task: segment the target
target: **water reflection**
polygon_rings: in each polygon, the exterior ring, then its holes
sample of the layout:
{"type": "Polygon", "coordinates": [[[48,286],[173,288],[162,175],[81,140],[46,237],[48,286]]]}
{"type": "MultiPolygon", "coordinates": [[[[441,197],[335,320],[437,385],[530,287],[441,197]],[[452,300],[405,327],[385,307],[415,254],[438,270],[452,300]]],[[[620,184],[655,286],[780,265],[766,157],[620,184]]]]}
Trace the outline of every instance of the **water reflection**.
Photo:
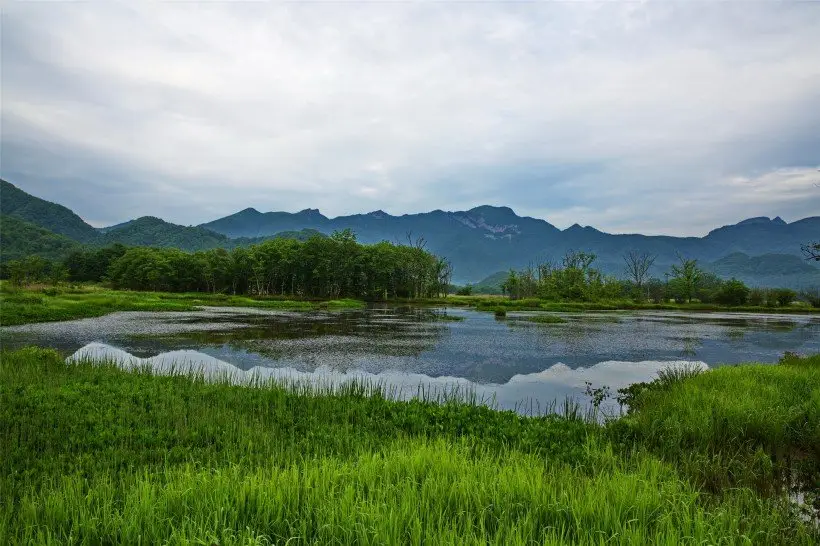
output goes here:
{"type": "Polygon", "coordinates": [[[382,306],[342,312],[291,312],[235,308],[207,308],[185,313],[117,313],[94,319],[0,328],[0,340],[8,348],[29,344],[58,348],[68,355],[93,342],[120,348],[133,356],[146,358],[173,351],[195,351],[244,370],[260,367],[292,369],[302,373],[313,373],[320,369],[341,373],[357,371],[370,374],[392,373],[419,374],[429,378],[455,377],[477,384],[507,384],[515,377],[541,373],[560,363],[570,369],[589,369],[603,362],[656,362],[686,360],[704,362],[711,366],[752,361],[774,363],[785,351],[820,352],[820,316],[794,315],[658,312],[559,313],[565,324],[544,324],[525,320],[534,313],[510,312],[504,321],[495,320],[494,314],[458,309],[382,306]],[[441,320],[445,316],[462,320],[441,320]]]}
{"type": "MultiPolygon", "coordinates": [[[[464,378],[448,376],[432,377],[422,374],[387,370],[375,374],[360,370],[340,371],[322,364],[309,373],[290,367],[275,367],[257,366],[245,369],[198,351],[181,350],[162,353],[146,358],[140,358],[120,349],[102,343],[91,343],[82,348],[68,358],[69,361],[114,361],[127,369],[149,367],[159,373],[193,373],[241,384],[252,384],[260,380],[274,380],[285,384],[304,383],[316,386],[337,386],[352,381],[381,386],[392,396],[399,399],[408,399],[423,392],[433,396],[457,393],[474,395],[477,401],[503,409],[509,409],[528,414],[540,414],[548,411],[552,402],[571,398],[585,402],[581,395],[586,382],[618,389],[638,381],[646,381],[655,376],[659,370],[685,363],[664,361],[624,362],[613,361],[601,362],[589,367],[572,368],[560,363],[536,373],[514,375],[505,384],[477,383],[464,378]]],[[[608,401],[602,409],[612,413],[618,409],[615,401],[608,401]]],[[[709,368],[703,363],[696,363],[704,369],[709,368]]]]}

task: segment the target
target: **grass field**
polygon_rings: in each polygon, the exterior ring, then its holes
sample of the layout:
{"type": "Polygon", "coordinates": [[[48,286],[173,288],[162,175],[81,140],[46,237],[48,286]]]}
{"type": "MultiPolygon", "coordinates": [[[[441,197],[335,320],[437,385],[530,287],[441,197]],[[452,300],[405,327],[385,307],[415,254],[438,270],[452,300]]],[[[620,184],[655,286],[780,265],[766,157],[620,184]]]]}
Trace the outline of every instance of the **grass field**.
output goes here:
{"type": "Polygon", "coordinates": [[[718,367],[706,373],[670,374],[661,381],[632,386],[631,413],[610,426],[616,437],[643,446],[679,467],[700,487],[715,492],[738,486],[752,488],[762,493],[771,493],[786,477],[803,485],[807,495],[820,502],[820,423],[820,355],[805,357],[787,354],[778,365],[746,365],[718,367]]]}
{"type": "Polygon", "coordinates": [[[0,544],[366,544],[422,543],[469,544],[814,544],[820,537],[791,510],[772,484],[761,489],[730,480],[706,485],[682,460],[700,455],[770,458],[789,451],[816,462],[818,454],[810,450],[820,426],[818,402],[820,359],[789,359],[781,365],[725,368],[690,377],[668,376],[661,382],[635,389],[631,414],[603,426],[579,417],[525,417],[463,402],[393,401],[374,385],[351,384],[333,389],[261,384],[249,388],[187,376],[158,376],[145,369],[128,373],[109,363],[67,364],[56,352],[39,349],[0,353],[0,499],[0,544]]]}
{"type": "Polygon", "coordinates": [[[69,320],[101,316],[116,311],[190,311],[199,306],[234,306],[292,310],[307,310],[321,308],[343,309],[364,307],[364,302],[349,299],[325,301],[290,300],[279,298],[257,298],[221,294],[120,291],[107,289],[93,285],[75,287],[39,287],[20,289],[3,282],[0,286],[0,325],[6,326],[38,322],[69,320]]]}

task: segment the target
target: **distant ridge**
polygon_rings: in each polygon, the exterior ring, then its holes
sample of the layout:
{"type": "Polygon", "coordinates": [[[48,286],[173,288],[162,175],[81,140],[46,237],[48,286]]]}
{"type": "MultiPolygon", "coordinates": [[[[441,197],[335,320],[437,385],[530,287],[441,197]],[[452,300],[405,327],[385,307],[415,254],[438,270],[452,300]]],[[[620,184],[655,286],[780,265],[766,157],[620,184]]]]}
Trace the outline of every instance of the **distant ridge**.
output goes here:
{"type": "Polygon", "coordinates": [[[80,242],[90,242],[96,239],[98,232],[68,208],[33,196],[21,190],[7,181],[0,179],[0,213],[15,216],[40,227],[80,242]]]}
{"type": "MultiPolygon", "coordinates": [[[[545,220],[517,215],[510,207],[483,205],[464,211],[435,211],[395,216],[378,209],[368,213],[328,218],[317,209],[304,209],[298,212],[262,212],[250,207],[228,216],[197,226],[180,226],[149,216],[96,230],[67,208],[29,195],[6,181],[2,181],[2,212],[81,243],[99,245],[114,243],[172,247],[188,250],[202,250],[219,247],[232,248],[256,243],[275,236],[303,239],[348,228],[354,231],[361,242],[373,243],[385,240],[404,243],[424,244],[426,249],[450,260],[454,270],[453,280],[458,283],[476,282],[494,273],[542,262],[558,262],[568,250],[583,250],[597,254],[596,265],[607,274],[623,275],[623,254],[632,250],[645,251],[657,256],[652,274],[661,277],[681,255],[697,259],[723,276],[737,276],[754,285],[775,282],[781,285],[802,286],[816,278],[813,272],[820,268],[801,259],[800,245],[820,238],[820,217],[810,217],[787,224],[780,218],[756,217],[714,229],[704,237],[649,236],[640,234],[609,234],[592,227],[575,224],[562,231],[545,220]]],[[[14,225],[14,234],[23,232],[14,225]]]]}

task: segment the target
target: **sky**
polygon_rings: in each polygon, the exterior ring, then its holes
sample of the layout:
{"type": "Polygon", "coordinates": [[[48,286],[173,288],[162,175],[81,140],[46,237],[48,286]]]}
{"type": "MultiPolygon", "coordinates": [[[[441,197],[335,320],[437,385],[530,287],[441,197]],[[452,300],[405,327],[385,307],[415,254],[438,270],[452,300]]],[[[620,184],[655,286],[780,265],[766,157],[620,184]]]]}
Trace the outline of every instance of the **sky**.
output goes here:
{"type": "Polygon", "coordinates": [[[702,235],[715,227],[755,216],[779,216],[789,221],[820,214],[820,3],[814,2],[542,2],[327,2],[307,3],[215,2],[5,2],[2,7],[0,176],[32,194],[68,206],[92,225],[105,226],[148,214],[184,225],[204,223],[251,206],[261,211],[319,208],[327,217],[381,210],[394,214],[467,209],[484,204],[511,206],[518,214],[542,218],[561,228],[577,223],[616,233],[702,235]]]}

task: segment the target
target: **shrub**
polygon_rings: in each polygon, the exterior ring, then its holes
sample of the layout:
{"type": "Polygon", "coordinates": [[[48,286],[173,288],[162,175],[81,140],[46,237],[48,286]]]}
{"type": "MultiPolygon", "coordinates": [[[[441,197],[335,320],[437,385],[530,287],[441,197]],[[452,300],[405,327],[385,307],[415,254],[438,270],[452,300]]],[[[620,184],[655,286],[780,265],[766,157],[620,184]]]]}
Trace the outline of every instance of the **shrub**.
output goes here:
{"type": "Polygon", "coordinates": [[[456,291],[456,295],[463,296],[468,296],[472,295],[473,288],[470,284],[465,286],[461,287],[456,291]]]}
{"type": "Polygon", "coordinates": [[[760,306],[764,305],[766,300],[765,293],[762,289],[758,288],[754,288],[749,291],[748,300],[748,304],[755,306],[760,306]]]}
{"type": "Polygon", "coordinates": [[[774,299],[779,306],[788,306],[793,302],[796,297],[796,292],[790,289],[775,289],[772,294],[774,299]]]}
{"type": "Polygon", "coordinates": [[[718,292],[716,298],[718,302],[726,305],[737,306],[745,305],[749,298],[750,294],[750,289],[741,281],[734,278],[726,282],[718,292]]]}

